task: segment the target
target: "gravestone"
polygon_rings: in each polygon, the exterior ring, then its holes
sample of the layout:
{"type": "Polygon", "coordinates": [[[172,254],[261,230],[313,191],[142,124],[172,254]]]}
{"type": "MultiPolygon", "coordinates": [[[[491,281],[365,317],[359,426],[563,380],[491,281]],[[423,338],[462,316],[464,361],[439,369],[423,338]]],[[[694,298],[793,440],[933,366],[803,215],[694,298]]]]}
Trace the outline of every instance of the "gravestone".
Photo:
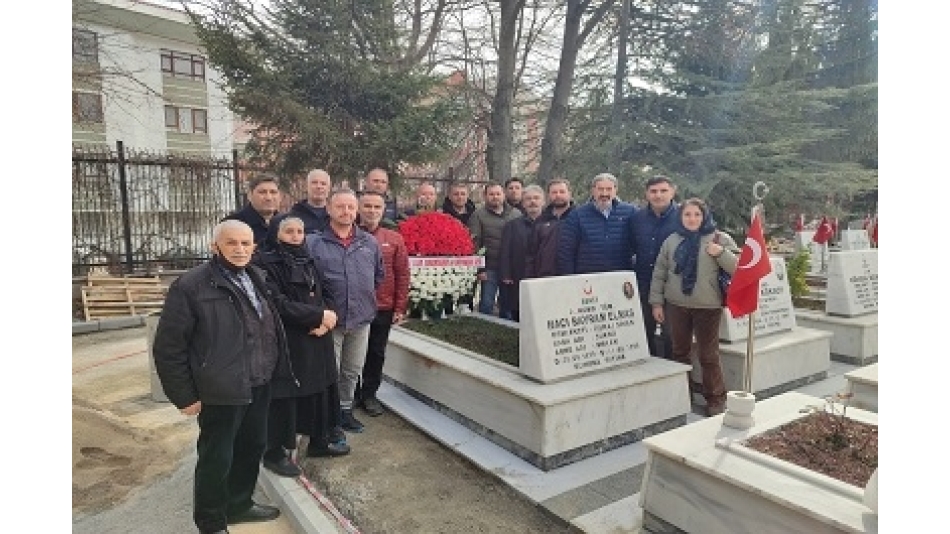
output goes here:
{"type": "MultiPolygon", "coordinates": [[[[789,331],[796,327],[794,308],[784,259],[774,257],[770,259],[773,271],[761,280],[759,288],[759,306],[754,315],[754,335],[758,337],[769,334],[789,331]]],[[[723,318],[720,324],[719,336],[721,341],[734,342],[748,339],[749,314],[736,319],[727,308],[724,308],[723,318]]]]}
{"type": "Polygon", "coordinates": [[[828,246],[817,243],[812,240],[816,231],[808,230],[795,233],[795,249],[796,253],[807,250],[810,255],[809,274],[819,275],[827,273],[827,267],[829,256],[828,246]]]}
{"type": "Polygon", "coordinates": [[[867,250],[871,248],[868,232],[863,229],[850,229],[848,230],[843,230],[841,233],[840,245],[842,250],[867,250]]]}
{"type": "Polygon", "coordinates": [[[878,309],[878,254],[876,249],[868,250],[842,251],[831,254],[827,278],[827,287],[825,312],[830,315],[845,317],[856,317],[876,313],[878,309]]]}
{"type": "Polygon", "coordinates": [[[648,350],[636,280],[633,271],[563,276],[524,280],[520,284],[520,370],[528,377],[546,383],[645,360],[650,357],[648,350]]]}

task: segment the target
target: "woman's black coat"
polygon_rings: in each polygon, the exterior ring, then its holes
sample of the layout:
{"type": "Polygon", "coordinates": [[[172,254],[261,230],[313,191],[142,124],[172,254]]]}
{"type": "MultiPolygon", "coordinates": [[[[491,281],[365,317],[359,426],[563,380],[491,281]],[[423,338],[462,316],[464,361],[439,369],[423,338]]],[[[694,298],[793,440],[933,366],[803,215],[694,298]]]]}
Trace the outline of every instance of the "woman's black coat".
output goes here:
{"type": "Polygon", "coordinates": [[[271,287],[276,306],[284,325],[293,371],[300,384],[298,389],[291,381],[275,380],[272,386],[272,397],[277,398],[311,395],[324,390],[338,381],[338,372],[332,339],[332,331],[318,337],[308,334],[310,330],[320,326],[326,304],[322,294],[321,276],[312,258],[303,263],[281,247],[271,247],[256,254],[255,263],[267,272],[267,282],[271,287]]]}

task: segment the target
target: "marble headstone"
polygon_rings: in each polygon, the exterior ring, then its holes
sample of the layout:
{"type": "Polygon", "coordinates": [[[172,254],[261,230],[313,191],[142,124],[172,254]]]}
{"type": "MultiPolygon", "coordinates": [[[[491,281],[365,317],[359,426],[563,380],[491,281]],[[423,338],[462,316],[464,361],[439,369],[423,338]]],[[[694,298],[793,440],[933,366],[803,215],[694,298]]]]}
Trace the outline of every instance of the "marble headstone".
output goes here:
{"type": "Polygon", "coordinates": [[[650,357],[648,350],[635,274],[631,271],[563,276],[524,280],[519,284],[520,300],[520,370],[527,376],[541,382],[546,383],[645,360],[650,357]]]}
{"type": "Polygon", "coordinates": [[[829,250],[827,245],[822,245],[817,243],[812,240],[815,234],[814,230],[806,230],[795,233],[795,252],[797,253],[806,250],[810,253],[809,274],[825,274],[827,270],[829,250]]]}
{"type": "Polygon", "coordinates": [[[841,231],[840,245],[842,250],[866,250],[871,248],[868,232],[863,229],[850,229],[841,231]]]}
{"type": "Polygon", "coordinates": [[[854,317],[878,312],[878,251],[874,249],[866,250],[836,252],[831,254],[827,278],[826,307],[826,314],[847,317],[854,317]]]}
{"type": "MultiPolygon", "coordinates": [[[[783,258],[770,258],[773,271],[760,281],[759,292],[759,307],[754,313],[754,322],[753,328],[755,337],[792,330],[796,327],[795,316],[785,262],[783,258]]],[[[728,308],[724,308],[723,318],[720,324],[719,336],[721,341],[733,342],[748,339],[749,314],[737,319],[733,318],[728,308]]]]}

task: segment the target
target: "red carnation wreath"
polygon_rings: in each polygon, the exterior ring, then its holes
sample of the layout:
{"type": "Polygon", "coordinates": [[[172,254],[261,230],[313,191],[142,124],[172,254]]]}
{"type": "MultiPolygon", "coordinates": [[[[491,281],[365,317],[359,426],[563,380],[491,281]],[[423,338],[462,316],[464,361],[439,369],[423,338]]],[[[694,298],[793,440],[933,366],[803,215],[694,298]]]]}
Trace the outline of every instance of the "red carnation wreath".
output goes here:
{"type": "Polygon", "coordinates": [[[460,221],[449,215],[439,212],[428,212],[410,217],[399,224],[399,232],[403,238],[409,255],[420,256],[468,256],[474,254],[474,245],[469,231],[460,221]]]}

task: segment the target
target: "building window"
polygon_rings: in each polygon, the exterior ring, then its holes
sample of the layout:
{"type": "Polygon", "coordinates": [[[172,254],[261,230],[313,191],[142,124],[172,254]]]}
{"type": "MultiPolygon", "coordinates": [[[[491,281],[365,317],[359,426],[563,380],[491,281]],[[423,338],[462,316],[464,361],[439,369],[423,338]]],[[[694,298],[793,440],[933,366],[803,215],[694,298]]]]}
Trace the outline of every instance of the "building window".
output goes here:
{"type": "Polygon", "coordinates": [[[170,76],[189,78],[196,81],[205,79],[205,61],[203,57],[197,55],[172,51],[163,49],[161,52],[161,67],[163,74],[170,76]]]}
{"type": "Polygon", "coordinates": [[[97,33],[82,29],[72,28],[72,52],[73,62],[87,64],[98,65],[98,52],[97,33]]]}
{"type": "Polygon", "coordinates": [[[208,128],[207,121],[207,110],[199,109],[182,108],[174,106],[165,106],[165,124],[166,128],[182,133],[207,133],[208,128]]]}
{"type": "Polygon", "coordinates": [[[79,123],[104,123],[101,94],[96,93],[92,93],[72,92],[73,117],[73,121],[79,123]]]}

